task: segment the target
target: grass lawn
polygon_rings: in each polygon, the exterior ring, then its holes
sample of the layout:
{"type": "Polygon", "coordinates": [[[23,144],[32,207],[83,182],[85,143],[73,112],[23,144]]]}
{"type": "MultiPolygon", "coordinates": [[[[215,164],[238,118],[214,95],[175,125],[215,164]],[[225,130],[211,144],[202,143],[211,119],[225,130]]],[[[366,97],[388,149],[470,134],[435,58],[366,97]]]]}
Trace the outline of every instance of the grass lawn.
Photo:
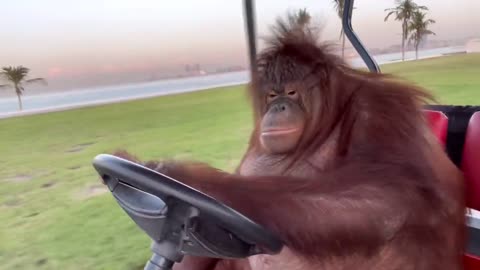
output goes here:
{"type": "MultiPolygon", "coordinates": [[[[143,269],[144,262],[150,257],[149,240],[136,227],[105,191],[91,165],[92,158],[99,153],[110,152],[117,148],[125,148],[144,158],[161,158],[170,157],[196,159],[208,162],[222,169],[231,170],[237,165],[248,140],[251,117],[243,87],[239,86],[109,105],[38,115],[0,120],[0,269],[143,269]]],[[[383,72],[392,72],[429,88],[437,95],[442,103],[455,104],[480,104],[480,54],[455,56],[382,66],[383,72]]]]}
{"type": "Polygon", "coordinates": [[[439,102],[443,104],[468,105],[480,105],[480,53],[475,54],[467,54],[420,60],[412,62],[408,62],[392,64],[381,67],[383,73],[392,73],[414,82],[432,91],[436,96],[439,102]]]}

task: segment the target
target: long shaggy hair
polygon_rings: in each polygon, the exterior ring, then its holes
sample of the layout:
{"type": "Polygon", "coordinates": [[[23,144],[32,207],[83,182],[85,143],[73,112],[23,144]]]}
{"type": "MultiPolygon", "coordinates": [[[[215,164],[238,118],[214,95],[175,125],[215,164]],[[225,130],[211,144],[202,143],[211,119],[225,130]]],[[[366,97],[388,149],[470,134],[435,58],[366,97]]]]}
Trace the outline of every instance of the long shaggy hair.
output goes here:
{"type": "Polygon", "coordinates": [[[256,74],[248,91],[253,101],[255,130],[250,141],[252,149],[259,148],[258,129],[262,117],[266,110],[264,99],[267,91],[281,87],[290,82],[304,82],[303,106],[311,117],[308,121],[308,127],[301,140],[294,155],[294,161],[302,159],[316,151],[331,135],[336,128],[343,130],[339,139],[337,153],[344,157],[353,151],[352,147],[360,146],[351,141],[353,132],[363,133],[365,138],[382,142],[397,143],[397,145],[383,145],[390,151],[413,139],[419,140],[422,136],[424,124],[422,106],[429,101],[434,101],[433,97],[423,89],[410,83],[405,82],[391,75],[372,73],[353,68],[334,53],[332,44],[319,41],[320,28],[300,24],[291,15],[285,19],[278,19],[266,41],[269,46],[258,55],[256,74]]]}

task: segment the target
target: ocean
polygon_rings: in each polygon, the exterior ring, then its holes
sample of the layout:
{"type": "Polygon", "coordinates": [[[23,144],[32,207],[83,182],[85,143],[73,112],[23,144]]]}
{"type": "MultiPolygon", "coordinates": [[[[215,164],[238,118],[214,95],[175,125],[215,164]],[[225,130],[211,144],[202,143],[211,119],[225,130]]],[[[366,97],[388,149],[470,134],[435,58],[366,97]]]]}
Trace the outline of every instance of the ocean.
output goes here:
{"type": "MultiPolygon", "coordinates": [[[[203,76],[138,83],[85,89],[70,91],[36,95],[26,95],[22,97],[24,110],[22,114],[29,114],[44,111],[59,110],[78,107],[142,98],[194,91],[224,86],[238,85],[248,82],[249,78],[249,71],[240,71],[236,72],[226,73],[203,76]]],[[[12,116],[18,114],[18,106],[16,97],[9,97],[7,98],[0,98],[0,118],[12,116]]],[[[447,54],[466,51],[464,47],[449,47],[432,49],[419,51],[419,58],[425,58],[441,56],[447,54]]],[[[396,62],[401,60],[401,53],[392,53],[374,56],[378,64],[382,64],[396,62]]],[[[357,67],[364,67],[363,61],[359,58],[350,60],[351,65],[357,67]]],[[[408,51],[406,54],[406,60],[413,60],[415,57],[415,51],[408,51]]]]}

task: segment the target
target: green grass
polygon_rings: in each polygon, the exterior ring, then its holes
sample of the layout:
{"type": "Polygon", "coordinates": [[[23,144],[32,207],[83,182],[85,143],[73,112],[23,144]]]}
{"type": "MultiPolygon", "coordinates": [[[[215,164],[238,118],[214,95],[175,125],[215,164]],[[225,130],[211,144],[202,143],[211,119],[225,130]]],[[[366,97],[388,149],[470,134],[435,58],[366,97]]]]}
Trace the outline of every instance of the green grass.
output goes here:
{"type": "MultiPolygon", "coordinates": [[[[165,158],[170,157],[202,160],[222,169],[231,170],[237,165],[246,145],[251,125],[251,116],[243,88],[239,86],[149,99],[68,111],[0,120],[0,269],[141,269],[150,255],[148,240],[122,211],[108,194],[91,194],[92,190],[102,186],[91,165],[92,158],[99,153],[110,152],[118,148],[125,148],[144,158],[165,158]]],[[[383,66],[383,72],[392,72],[433,90],[443,103],[458,104],[480,104],[480,54],[472,55],[463,55],[383,66]]]]}
{"type": "Polygon", "coordinates": [[[476,54],[471,54],[457,55],[445,57],[420,60],[419,61],[399,63],[382,66],[382,72],[392,73],[414,82],[432,91],[438,99],[439,103],[445,104],[466,105],[480,105],[480,53],[476,54]]]}

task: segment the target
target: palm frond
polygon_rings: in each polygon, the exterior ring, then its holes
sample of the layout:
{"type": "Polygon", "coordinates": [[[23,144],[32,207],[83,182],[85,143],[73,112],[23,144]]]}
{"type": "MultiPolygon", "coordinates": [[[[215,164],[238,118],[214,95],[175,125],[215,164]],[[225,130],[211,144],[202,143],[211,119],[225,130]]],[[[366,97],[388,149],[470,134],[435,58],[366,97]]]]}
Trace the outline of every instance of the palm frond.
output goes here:
{"type": "Polygon", "coordinates": [[[432,31],[427,29],[428,30],[423,30],[422,33],[424,35],[436,35],[436,33],[432,31]]]}
{"type": "Polygon", "coordinates": [[[386,16],[384,19],[384,21],[387,21],[391,15],[396,14],[397,14],[397,10],[391,10],[386,16]]]}
{"type": "Polygon", "coordinates": [[[342,17],[344,8],[344,2],[346,1],[342,0],[333,0],[334,6],[338,16],[341,17],[342,17]]]}
{"type": "Polygon", "coordinates": [[[417,4],[417,9],[420,10],[428,10],[430,9],[426,6],[418,6],[417,4]]]}
{"type": "Polygon", "coordinates": [[[29,84],[36,83],[40,83],[44,85],[48,85],[47,81],[43,78],[32,78],[34,79],[29,79],[25,81],[25,82],[29,84]]]}
{"type": "Polygon", "coordinates": [[[10,81],[15,84],[21,83],[25,79],[29,72],[29,69],[25,67],[21,66],[14,67],[10,66],[6,67],[3,67],[1,72],[2,76],[3,77],[9,81],[10,81]]]}
{"type": "Polygon", "coordinates": [[[311,16],[308,11],[304,8],[305,9],[300,9],[296,15],[297,17],[296,19],[298,24],[301,25],[305,25],[309,24],[311,20],[311,16]]]}

